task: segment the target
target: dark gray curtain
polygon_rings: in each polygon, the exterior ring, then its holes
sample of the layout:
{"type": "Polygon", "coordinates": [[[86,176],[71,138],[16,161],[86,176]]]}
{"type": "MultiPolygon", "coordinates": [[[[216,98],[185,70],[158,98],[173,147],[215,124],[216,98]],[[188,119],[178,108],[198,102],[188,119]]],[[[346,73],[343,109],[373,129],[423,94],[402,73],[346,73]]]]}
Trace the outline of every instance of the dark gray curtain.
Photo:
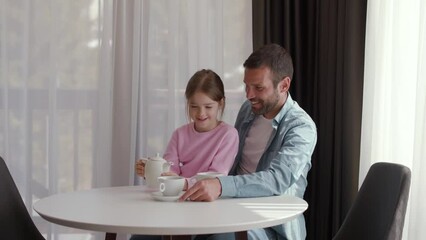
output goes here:
{"type": "Polygon", "coordinates": [[[311,115],[317,125],[318,133],[318,142],[312,160],[312,166],[308,178],[309,183],[304,199],[309,203],[309,207],[305,214],[308,235],[307,239],[331,239],[341,224],[356,195],[358,187],[358,179],[363,85],[365,28],[367,0],[253,0],[253,40],[255,49],[266,43],[277,43],[285,47],[292,55],[295,68],[295,72],[290,90],[293,98],[311,115]]]}

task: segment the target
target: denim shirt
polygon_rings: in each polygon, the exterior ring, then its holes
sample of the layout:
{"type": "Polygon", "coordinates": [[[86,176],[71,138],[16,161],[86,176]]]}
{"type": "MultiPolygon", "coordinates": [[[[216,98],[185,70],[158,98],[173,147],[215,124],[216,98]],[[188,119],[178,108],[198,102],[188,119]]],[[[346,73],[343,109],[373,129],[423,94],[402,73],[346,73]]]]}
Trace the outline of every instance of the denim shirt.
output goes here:
{"type": "MultiPolygon", "coordinates": [[[[221,197],[256,197],[286,194],[303,198],[304,193],[307,185],[307,174],[311,167],[311,157],[315,147],[317,139],[317,133],[315,124],[308,114],[294,101],[293,101],[289,93],[286,102],[280,111],[275,117],[272,122],[273,131],[258,164],[256,171],[252,174],[236,175],[236,170],[241,158],[246,136],[256,116],[251,109],[251,103],[247,100],[242,106],[236,120],[235,126],[238,131],[240,140],[239,145],[239,149],[233,166],[229,174],[234,176],[219,177],[222,187],[222,192],[221,197]]],[[[273,229],[281,235],[280,239],[306,239],[306,228],[303,213],[299,217],[285,224],[273,227],[273,229]]]]}

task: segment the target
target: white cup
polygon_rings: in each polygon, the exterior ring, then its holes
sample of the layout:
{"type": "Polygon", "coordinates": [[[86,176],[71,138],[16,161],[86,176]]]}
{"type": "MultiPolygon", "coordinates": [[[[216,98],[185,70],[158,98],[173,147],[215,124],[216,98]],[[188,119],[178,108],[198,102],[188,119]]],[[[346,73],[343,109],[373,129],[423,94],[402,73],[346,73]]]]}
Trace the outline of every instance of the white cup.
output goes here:
{"type": "Polygon", "coordinates": [[[160,190],[163,194],[165,196],[175,196],[179,195],[182,191],[184,187],[185,182],[185,178],[180,176],[161,176],[157,178],[160,184],[160,190]]]}
{"type": "Polygon", "coordinates": [[[219,172],[199,172],[201,173],[197,173],[195,177],[197,181],[199,181],[203,179],[214,178],[221,176],[224,176],[224,174],[219,172]]]}

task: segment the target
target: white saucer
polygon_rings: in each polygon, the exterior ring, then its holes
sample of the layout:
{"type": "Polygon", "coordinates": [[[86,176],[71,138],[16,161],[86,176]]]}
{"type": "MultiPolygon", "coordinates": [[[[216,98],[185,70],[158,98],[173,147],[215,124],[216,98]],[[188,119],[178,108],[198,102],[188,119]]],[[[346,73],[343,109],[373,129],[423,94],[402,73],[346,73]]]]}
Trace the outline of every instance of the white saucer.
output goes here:
{"type": "Polygon", "coordinates": [[[184,192],[181,192],[179,195],[175,196],[164,196],[162,192],[156,191],[157,192],[152,192],[151,195],[153,198],[154,199],[158,201],[170,202],[174,202],[178,200],[179,198],[184,192]]]}

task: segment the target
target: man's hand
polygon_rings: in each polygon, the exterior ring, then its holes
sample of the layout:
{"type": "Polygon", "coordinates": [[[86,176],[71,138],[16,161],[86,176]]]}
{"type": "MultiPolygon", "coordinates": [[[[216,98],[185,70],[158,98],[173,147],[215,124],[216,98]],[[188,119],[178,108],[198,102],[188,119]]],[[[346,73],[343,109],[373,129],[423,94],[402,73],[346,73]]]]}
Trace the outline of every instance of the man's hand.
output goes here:
{"type": "Polygon", "coordinates": [[[161,173],[161,176],[180,176],[178,174],[170,171],[169,172],[165,172],[161,173]]]}
{"type": "Polygon", "coordinates": [[[179,199],[179,201],[183,201],[187,200],[194,201],[213,201],[217,199],[220,195],[221,193],[221,186],[220,182],[218,178],[215,178],[211,179],[204,179],[198,182],[184,193],[179,199]]]}

